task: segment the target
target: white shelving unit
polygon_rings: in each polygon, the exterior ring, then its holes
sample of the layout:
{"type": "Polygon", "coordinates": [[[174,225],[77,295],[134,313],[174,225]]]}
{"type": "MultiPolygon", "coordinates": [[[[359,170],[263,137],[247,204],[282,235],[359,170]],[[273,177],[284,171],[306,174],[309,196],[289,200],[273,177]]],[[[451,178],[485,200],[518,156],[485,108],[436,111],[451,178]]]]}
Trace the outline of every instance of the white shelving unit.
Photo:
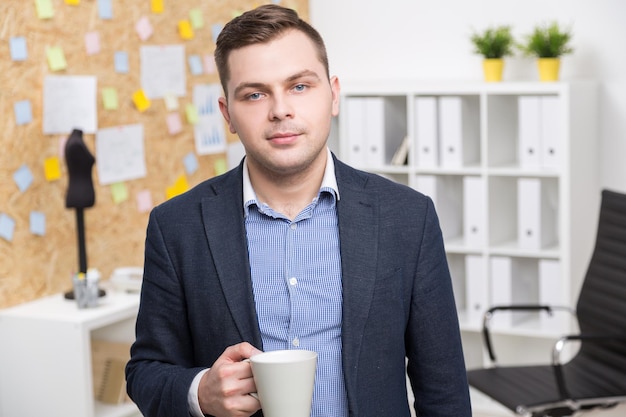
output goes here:
{"type": "MultiPolygon", "coordinates": [[[[468,369],[488,364],[480,332],[484,310],[497,303],[548,303],[574,307],[594,242],[600,198],[598,177],[597,86],[591,81],[545,83],[537,82],[511,82],[494,83],[389,81],[342,84],[341,111],[330,142],[342,159],[355,167],[380,174],[419,190],[432,197],[439,215],[454,286],[468,369]],[[406,165],[391,165],[393,155],[406,135],[410,144],[406,165]]],[[[553,341],[574,326],[569,316],[551,321],[541,313],[512,317],[504,315],[494,322],[494,342],[500,363],[546,363],[553,341]]]]}
{"type": "Polygon", "coordinates": [[[118,405],[103,404],[94,399],[92,374],[91,341],[95,339],[116,342],[132,342],[134,338],[134,329],[139,303],[138,295],[109,291],[107,295],[99,300],[99,307],[78,310],[75,302],[66,300],[59,294],[40,299],[0,311],[0,416],[25,416],[44,415],[52,417],[127,417],[140,415],[136,406],[131,402],[118,405]]]}

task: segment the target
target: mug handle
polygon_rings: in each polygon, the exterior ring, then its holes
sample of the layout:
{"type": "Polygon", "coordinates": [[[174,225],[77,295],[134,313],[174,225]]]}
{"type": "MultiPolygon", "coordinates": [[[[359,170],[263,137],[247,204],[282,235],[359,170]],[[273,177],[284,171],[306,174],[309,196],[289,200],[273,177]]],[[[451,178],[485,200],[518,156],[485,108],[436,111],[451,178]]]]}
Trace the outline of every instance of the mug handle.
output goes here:
{"type": "MultiPolygon", "coordinates": [[[[251,392],[247,394],[253,397],[258,400],[259,400],[258,394],[255,392],[251,392]]],[[[242,362],[246,362],[250,363],[250,359],[248,358],[244,359],[243,358],[242,362]]]]}

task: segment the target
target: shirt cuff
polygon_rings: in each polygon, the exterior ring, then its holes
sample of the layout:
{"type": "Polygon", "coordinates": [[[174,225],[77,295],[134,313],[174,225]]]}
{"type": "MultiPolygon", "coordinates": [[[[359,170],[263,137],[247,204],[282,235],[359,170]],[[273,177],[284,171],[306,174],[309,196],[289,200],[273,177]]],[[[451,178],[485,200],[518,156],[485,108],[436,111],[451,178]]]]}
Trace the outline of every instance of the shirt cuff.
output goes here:
{"type": "Polygon", "coordinates": [[[204,417],[199,404],[198,392],[200,381],[203,376],[209,369],[210,368],[200,371],[194,378],[189,389],[188,396],[188,402],[190,414],[194,417],[204,417]]]}

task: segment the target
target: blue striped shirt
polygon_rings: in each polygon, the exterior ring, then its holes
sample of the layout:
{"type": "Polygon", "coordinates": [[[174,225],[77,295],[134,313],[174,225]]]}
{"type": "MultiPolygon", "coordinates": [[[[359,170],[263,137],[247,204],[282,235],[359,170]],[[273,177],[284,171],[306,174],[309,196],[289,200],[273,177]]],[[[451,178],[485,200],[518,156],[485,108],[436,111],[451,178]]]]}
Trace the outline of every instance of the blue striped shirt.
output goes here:
{"type": "Polygon", "coordinates": [[[336,205],[339,195],[336,183],[333,160],[329,152],[323,183],[317,197],[292,220],[257,200],[244,163],[244,199],[245,221],[255,304],[263,343],[264,351],[284,349],[306,349],[318,352],[318,359],[311,417],[344,417],[348,415],[347,398],[342,369],[341,348],[342,292],[341,265],[336,205]]]}

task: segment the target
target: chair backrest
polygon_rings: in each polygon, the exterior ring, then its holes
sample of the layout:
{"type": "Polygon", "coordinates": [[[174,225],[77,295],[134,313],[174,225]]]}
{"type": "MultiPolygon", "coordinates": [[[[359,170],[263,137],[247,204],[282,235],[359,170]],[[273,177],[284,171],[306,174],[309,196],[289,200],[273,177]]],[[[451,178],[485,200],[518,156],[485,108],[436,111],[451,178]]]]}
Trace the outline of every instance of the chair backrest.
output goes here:
{"type": "MultiPolygon", "coordinates": [[[[600,334],[619,335],[626,338],[626,195],[603,189],[595,247],[588,268],[577,303],[577,313],[581,334],[596,335],[600,334]]],[[[607,343],[582,343],[579,354],[597,362],[602,362],[626,373],[626,341],[607,343]]]]}

